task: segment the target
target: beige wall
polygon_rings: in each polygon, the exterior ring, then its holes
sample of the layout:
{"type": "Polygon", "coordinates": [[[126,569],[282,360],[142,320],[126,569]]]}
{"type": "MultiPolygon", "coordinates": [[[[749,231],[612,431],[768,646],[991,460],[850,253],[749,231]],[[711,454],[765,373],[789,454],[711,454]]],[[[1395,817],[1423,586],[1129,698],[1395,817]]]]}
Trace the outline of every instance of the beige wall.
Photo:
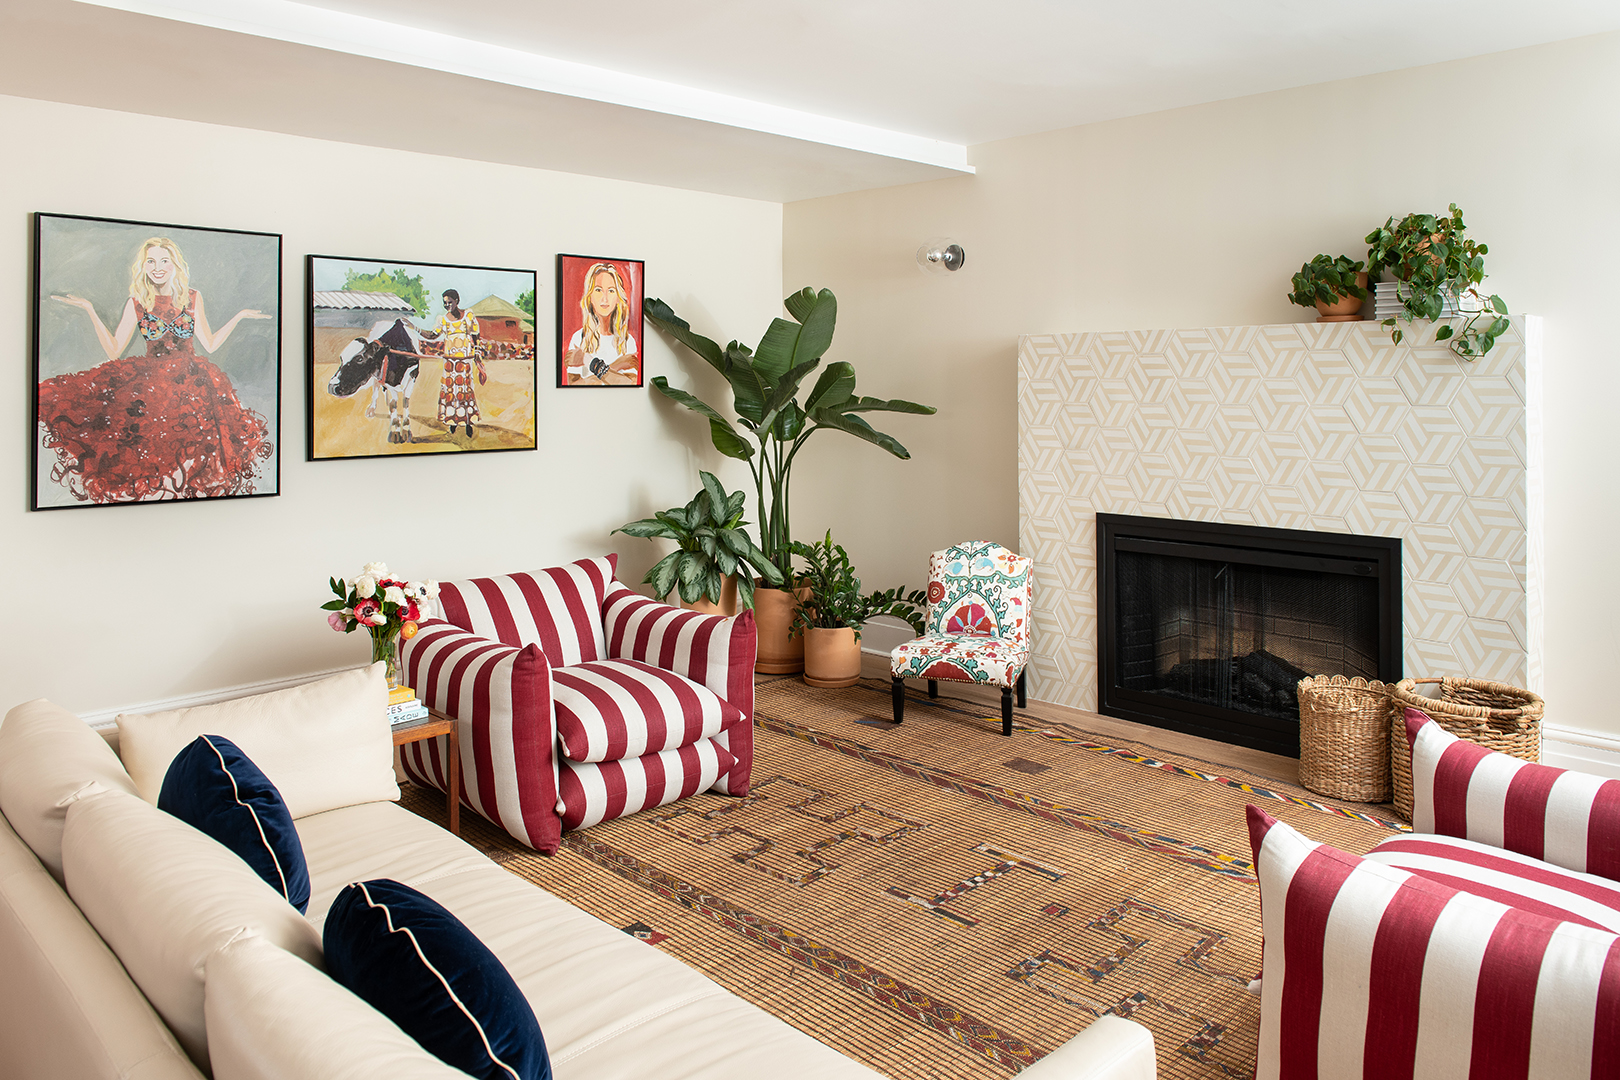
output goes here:
{"type": "MultiPolygon", "coordinates": [[[[547,355],[554,340],[554,258],[559,251],[646,259],[650,291],[698,322],[754,341],[781,307],[781,207],[775,204],[0,96],[0,125],[12,150],[0,195],[0,336],[11,375],[0,383],[0,426],[13,466],[0,471],[0,543],[8,576],[4,643],[0,650],[0,709],[42,695],[82,713],[283,678],[364,661],[369,655],[366,635],[334,636],[320,611],[329,575],[353,575],[376,558],[413,577],[442,578],[532,568],[615,549],[625,553],[626,578],[635,582],[654,559],[653,543],[606,534],[626,521],[686,500],[698,486],[697,470],[718,465],[703,426],[645,390],[559,392],[543,367],[537,403],[539,451],[306,463],[303,255],[310,253],[532,268],[540,272],[537,338],[547,355]],[[32,218],[34,210],[283,233],[281,495],[277,498],[27,512],[32,218]]],[[[645,346],[649,370],[707,394],[718,391],[656,337],[645,346]]],[[[746,469],[718,471],[733,488],[746,480],[746,469]]],[[[425,131],[424,147],[444,137],[425,131]]]]}
{"type": "Polygon", "coordinates": [[[831,286],[842,300],[837,357],[856,363],[865,393],[909,397],[941,406],[937,418],[903,418],[890,426],[916,457],[904,463],[832,438],[799,468],[793,521],[802,536],[831,525],[873,586],[922,579],[926,551],[972,536],[1017,543],[1015,339],[1021,334],[1276,323],[1306,318],[1284,298],[1292,271],[1317,252],[1364,254],[1361,236],[1388,216],[1461,204],[1472,234],[1489,243],[1491,283],[1515,311],[1545,316],[1547,610],[1545,685],[1551,722],[1620,734],[1620,712],[1608,691],[1608,675],[1620,659],[1620,577],[1612,552],[1620,521],[1615,464],[1620,458],[1613,403],[1620,400],[1620,347],[1614,334],[1614,283],[1599,263],[1620,244],[1620,35],[1605,36],[1077,128],[974,147],[975,176],[791,204],[784,208],[784,284],[831,286]],[[938,233],[952,235],[967,247],[966,269],[950,278],[921,276],[911,260],[918,243],[938,233]]]}

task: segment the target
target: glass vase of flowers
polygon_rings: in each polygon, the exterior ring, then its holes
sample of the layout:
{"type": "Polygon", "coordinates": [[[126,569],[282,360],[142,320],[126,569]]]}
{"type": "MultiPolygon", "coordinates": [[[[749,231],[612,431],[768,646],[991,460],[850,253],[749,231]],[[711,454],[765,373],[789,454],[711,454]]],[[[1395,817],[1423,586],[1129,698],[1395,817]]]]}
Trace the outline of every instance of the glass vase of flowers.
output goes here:
{"type": "Polygon", "coordinates": [[[329,579],[330,588],[337,598],[320,606],[329,613],[328,622],[334,631],[349,633],[363,626],[372,637],[372,661],[386,663],[389,688],[400,685],[397,642],[401,638],[408,639],[416,633],[422,605],[437,599],[439,589],[437,581],[411,582],[391,576],[385,564],[374,562],[365,564],[360,575],[353,579],[329,579]]]}

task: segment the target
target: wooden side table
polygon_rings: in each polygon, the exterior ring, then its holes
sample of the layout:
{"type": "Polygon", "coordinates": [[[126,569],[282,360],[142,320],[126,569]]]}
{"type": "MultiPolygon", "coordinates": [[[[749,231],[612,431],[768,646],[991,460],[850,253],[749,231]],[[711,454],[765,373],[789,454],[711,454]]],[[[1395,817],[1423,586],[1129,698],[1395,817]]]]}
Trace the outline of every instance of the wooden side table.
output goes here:
{"type": "Polygon", "coordinates": [[[393,743],[395,747],[445,735],[449,735],[447,771],[448,779],[448,829],[454,835],[459,836],[459,807],[461,791],[461,776],[459,742],[455,720],[439,712],[431,712],[428,718],[395,726],[392,730],[393,743]]]}

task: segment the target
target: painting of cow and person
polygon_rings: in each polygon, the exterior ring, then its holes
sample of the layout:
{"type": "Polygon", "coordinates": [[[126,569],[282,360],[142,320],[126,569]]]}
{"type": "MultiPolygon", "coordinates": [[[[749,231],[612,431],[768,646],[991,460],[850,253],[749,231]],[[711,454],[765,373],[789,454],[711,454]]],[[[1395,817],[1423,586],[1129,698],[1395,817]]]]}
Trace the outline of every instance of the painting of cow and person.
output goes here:
{"type": "Polygon", "coordinates": [[[535,271],[311,255],[308,260],[309,459],[316,460],[428,453],[536,449],[535,271]]]}
{"type": "Polygon", "coordinates": [[[279,491],[280,329],[281,237],[275,234],[40,213],[35,215],[33,509],[46,509],[277,495],[279,491]]]}

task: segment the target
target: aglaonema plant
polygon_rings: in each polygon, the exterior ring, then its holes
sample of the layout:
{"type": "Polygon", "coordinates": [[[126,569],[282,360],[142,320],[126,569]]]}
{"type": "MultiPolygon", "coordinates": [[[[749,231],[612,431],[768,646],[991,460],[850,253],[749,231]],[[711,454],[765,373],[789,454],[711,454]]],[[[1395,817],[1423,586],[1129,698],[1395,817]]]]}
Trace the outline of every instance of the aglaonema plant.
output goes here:
{"type": "Polygon", "coordinates": [[[887,400],[857,395],[855,369],[845,360],[828,363],[801,404],[799,396],[804,380],[820,365],[833,337],[838,304],[831,290],[805,288],[783,301],[792,319],[775,318],[754,350],[734,340],[724,347],[697,333],[659,298],[644,300],[644,316],[704,360],[727,380],[732,392],[735,421],[688,392],[671,387],[662,375],[650,380],[657,391],[708,419],[713,446],[723,455],[748,462],[755,484],[760,518],[760,548],[785,579],[792,574],[792,557],[789,494],[794,461],[811,436],[822,430],[841,431],[876,445],[898,458],[909,459],[910,453],[897,439],[872,427],[860,414],[880,411],[930,415],[937,409],[905,400],[887,400]]]}
{"type": "Polygon", "coordinates": [[[768,586],[780,586],[784,580],[774,565],[744,532],[744,491],[728,493],[712,473],[700,472],[703,486],[687,505],[658,512],[652,517],[627,524],[615,530],[635,537],[673,539],[679,547],[652,567],[643,579],[662,598],[676,591],[687,605],[703,598],[718,604],[726,576],[736,575],[738,600],[744,608],[751,608],[756,572],[768,586]]]}

